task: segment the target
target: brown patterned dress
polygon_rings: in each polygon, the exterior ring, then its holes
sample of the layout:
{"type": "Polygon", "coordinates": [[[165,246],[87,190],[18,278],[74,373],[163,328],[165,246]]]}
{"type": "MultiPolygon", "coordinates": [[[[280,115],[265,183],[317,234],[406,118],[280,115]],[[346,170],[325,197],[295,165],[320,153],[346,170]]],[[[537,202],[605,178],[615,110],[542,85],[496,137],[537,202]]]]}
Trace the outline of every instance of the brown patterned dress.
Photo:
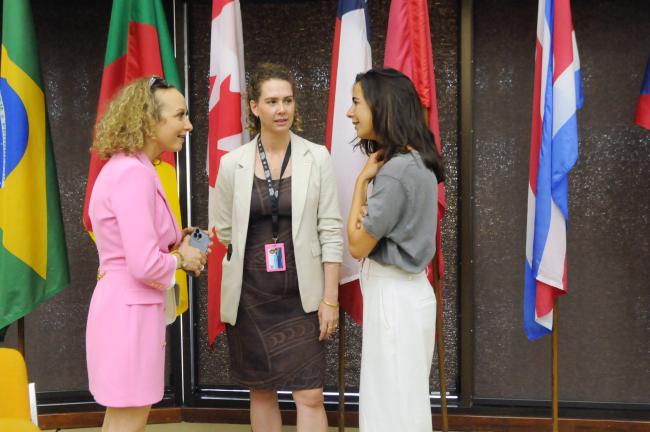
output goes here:
{"type": "MultiPolygon", "coordinates": [[[[227,325],[227,334],[230,352],[232,378],[235,383],[255,389],[279,389],[298,390],[322,387],[325,368],[324,344],[318,341],[319,327],[317,312],[305,313],[301,305],[292,239],[291,218],[291,177],[282,179],[279,196],[279,243],[284,243],[287,270],[283,272],[266,272],[264,245],[272,242],[271,204],[266,180],[254,177],[245,256],[241,298],[239,304],[236,326],[227,325]]],[[[274,187],[278,188],[278,181],[274,181],[274,187]]]]}

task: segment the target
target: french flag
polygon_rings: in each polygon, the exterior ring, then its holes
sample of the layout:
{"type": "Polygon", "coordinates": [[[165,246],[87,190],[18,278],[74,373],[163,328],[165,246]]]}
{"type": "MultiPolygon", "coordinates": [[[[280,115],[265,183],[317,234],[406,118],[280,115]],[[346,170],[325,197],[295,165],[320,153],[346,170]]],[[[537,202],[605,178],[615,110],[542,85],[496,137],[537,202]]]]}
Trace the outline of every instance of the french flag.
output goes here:
{"type": "Polygon", "coordinates": [[[644,80],[642,86],[640,95],[637,106],[635,118],[635,123],[645,128],[650,130],[650,57],[649,57],[645,72],[644,80]]]}
{"type": "Polygon", "coordinates": [[[569,0],[539,0],[538,14],[531,143],[527,227],[524,305],[524,326],[527,337],[533,340],[552,332],[554,299],[567,292],[567,273],[566,240],[568,213],[568,174],[578,158],[578,132],[576,111],[582,106],[582,97],[579,60],[569,0]]]}
{"type": "MultiPolygon", "coordinates": [[[[214,189],[221,156],[248,141],[248,134],[245,128],[245,76],[242,23],[239,0],[213,0],[212,15],[209,88],[209,118],[207,164],[209,183],[209,209],[212,209],[216,198],[214,189]]],[[[220,318],[221,280],[221,264],[227,249],[215,238],[212,247],[212,252],[208,258],[208,340],[211,345],[214,340],[225,328],[220,318]]],[[[209,224],[211,231],[214,221],[210,220],[209,224]]]]}
{"type": "MultiPolygon", "coordinates": [[[[350,120],[345,115],[351,104],[353,85],[357,74],[366,71],[372,67],[369,28],[368,0],[339,0],[335,31],[330,80],[330,87],[326,134],[326,145],[332,155],[337,182],[341,213],[346,217],[349,213],[355,181],[358,174],[366,162],[366,158],[358,149],[354,151],[352,143],[356,138],[356,132],[350,120]]],[[[345,248],[341,272],[339,301],[344,310],[358,323],[362,323],[362,298],[358,281],[360,270],[360,263],[351,256],[345,248]]],[[[344,244],[347,245],[347,233],[344,228],[344,244]]]]}

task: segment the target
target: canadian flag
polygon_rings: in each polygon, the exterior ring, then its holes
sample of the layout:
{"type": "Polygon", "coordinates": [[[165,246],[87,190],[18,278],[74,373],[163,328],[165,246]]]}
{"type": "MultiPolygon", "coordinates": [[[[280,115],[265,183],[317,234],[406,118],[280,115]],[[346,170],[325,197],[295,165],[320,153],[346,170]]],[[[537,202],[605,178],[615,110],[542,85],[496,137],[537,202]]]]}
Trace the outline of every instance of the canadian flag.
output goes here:
{"type": "MultiPolygon", "coordinates": [[[[248,141],[248,134],[245,128],[245,75],[242,26],[239,0],[213,0],[211,38],[209,96],[209,120],[207,162],[209,181],[209,208],[213,208],[215,190],[214,189],[221,157],[226,153],[248,141]]],[[[221,264],[226,251],[225,247],[215,239],[212,248],[212,252],[208,258],[208,340],[211,345],[225,327],[220,318],[221,280],[221,264]]],[[[210,215],[209,226],[212,231],[213,223],[210,215]]]]}

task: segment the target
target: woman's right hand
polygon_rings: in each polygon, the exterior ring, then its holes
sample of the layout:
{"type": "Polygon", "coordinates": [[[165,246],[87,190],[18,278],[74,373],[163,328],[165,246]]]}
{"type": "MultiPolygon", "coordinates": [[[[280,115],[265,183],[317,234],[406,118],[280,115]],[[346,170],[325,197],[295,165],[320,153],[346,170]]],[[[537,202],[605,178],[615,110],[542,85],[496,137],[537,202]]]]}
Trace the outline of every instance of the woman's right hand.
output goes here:
{"type": "Polygon", "coordinates": [[[375,178],[379,170],[385,163],[383,159],[384,149],[381,149],[369,155],[368,159],[365,165],[359,174],[358,179],[362,181],[369,181],[375,178]]]}
{"type": "Polygon", "coordinates": [[[178,249],[178,253],[181,257],[183,263],[182,268],[187,271],[193,272],[196,277],[198,277],[203,269],[207,260],[207,254],[203,253],[198,249],[189,245],[190,236],[185,236],[178,249]]]}

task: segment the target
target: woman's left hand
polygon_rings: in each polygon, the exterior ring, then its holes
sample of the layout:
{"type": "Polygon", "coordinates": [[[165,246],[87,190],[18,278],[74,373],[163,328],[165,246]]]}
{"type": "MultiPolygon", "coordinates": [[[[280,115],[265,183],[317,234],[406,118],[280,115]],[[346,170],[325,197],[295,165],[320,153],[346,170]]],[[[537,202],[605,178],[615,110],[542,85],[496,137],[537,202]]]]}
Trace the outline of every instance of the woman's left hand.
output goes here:
{"type": "Polygon", "coordinates": [[[319,342],[329,338],[338,328],[339,316],[339,312],[338,307],[334,307],[327,305],[322,301],[319,306],[318,313],[320,328],[319,342]]]}
{"type": "MultiPolygon", "coordinates": [[[[194,273],[195,277],[199,277],[201,272],[203,271],[207,262],[207,257],[212,251],[212,244],[215,238],[214,232],[202,230],[204,234],[208,236],[210,240],[209,245],[206,251],[204,252],[199,251],[201,255],[200,263],[198,267],[188,263],[188,264],[184,266],[184,270],[194,273]]],[[[192,235],[196,230],[201,228],[189,226],[182,229],[182,239],[181,247],[184,243],[189,245],[188,240],[189,240],[188,236],[192,235]]],[[[192,245],[191,247],[195,249],[192,245]]]]}
{"type": "Polygon", "coordinates": [[[361,229],[362,225],[363,227],[363,222],[364,218],[368,215],[368,207],[367,205],[363,205],[362,207],[361,205],[360,211],[357,216],[356,227],[357,229],[361,229]]]}
{"type": "MultiPolygon", "coordinates": [[[[208,254],[209,256],[212,251],[212,244],[213,244],[216,237],[214,231],[212,231],[202,230],[204,234],[205,234],[209,236],[210,242],[208,248],[205,252],[206,257],[208,254]]],[[[198,227],[189,226],[182,229],[182,237],[183,239],[187,236],[192,234],[196,229],[201,229],[198,227]]]]}

